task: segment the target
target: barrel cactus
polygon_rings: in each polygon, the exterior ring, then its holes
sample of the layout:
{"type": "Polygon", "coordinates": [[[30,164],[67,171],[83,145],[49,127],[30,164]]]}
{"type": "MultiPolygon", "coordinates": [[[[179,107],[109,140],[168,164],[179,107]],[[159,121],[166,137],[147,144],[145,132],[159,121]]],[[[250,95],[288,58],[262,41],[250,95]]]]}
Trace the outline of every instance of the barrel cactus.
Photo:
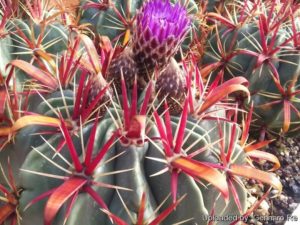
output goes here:
{"type": "MultiPolygon", "coordinates": [[[[7,34],[5,30],[4,29],[0,31],[4,33],[4,35],[0,33],[1,38],[0,42],[0,46],[1,52],[4,54],[1,54],[1,61],[2,63],[0,65],[0,73],[4,76],[8,75],[7,74],[6,69],[5,71],[5,66],[9,63],[12,58],[11,51],[12,53],[12,48],[10,47],[11,43],[11,39],[10,38],[7,34]]],[[[1,16],[0,19],[1,21],[1,16]]]]}
{"type": "MultiPolygon", "coordinates": [[[[14,1],[8,0],[6,1],[2,1],[2,8],[4,16],[0,16],[1,22],[1,29],[2,37],[5,33],[5,38],[1,38],[1,52],[6,53],[1,57],[5,57],[1,62],[1,73],[4,75],[8,75],[9,71],[5,69],[9,60],[16,59],[21,59],[35,65],[40,60],[48,60],[53,55],[59,54],[67,48],[68,32],[68,28],[58,15],[56,9],[48,9],[48,1],[36,2],[32,4],[29,0],[22,8],[20,3],[16,3],[18,7],[12,8],[14,1]]],[[[27,80],[26,74],[19,72],[17,79],[23,81],[27,80]]]]}
{"type": "Polygon", "coordinates": [[[299,66],[299,44],[297,40],[299,33],[297,5],[294,1],[287,1],[280,3],[273,1],[246,1],[245,5],[241,5],[239,1],[227,5],[227,14],[222,15],[215,13],[208,13],[208,17],[209,21],[215,21],[215,27],[211,33],[207,45],[203,59],[201,60],[202,70],[207,76],[212,71],[214,76],[222,76],[225,80],[237,76],[243,76],[249,80],[251,86],[249,86],[254,104],[253,130],[260,130],[262,134],[266,133],[273,135],[282,135],[291,136],[299,134],[299,121],[298,86],[299,66]],[[234,16],[230,15],[230,12],[234,13],[234,16]]]}
{"type": "Polygon", "coordinates": [[[12,59],[11,51],[12,53],[12,43],[11,39],[9,35],[9,31],[8,31],[6,26],[9,20],[12,15],[12,11],[10,10],[11,6],[12,5],[6,4],[7,3],[1,1],[0,4],[1,7],[0,12],[0,41],[1,57],[0,72],[3,76],[6,75],[5,65],[12,59]]]}
{"type": "MultiPolygon", "coordinates": [[[[183,224],[230,224],[244,219],[248,212],[246,203],[247,193],[242,181],[249,178],[258,180],[280,191],[281,185],[278,179],[272,173],[259,170],[250,163],[252,158],[259,161],[261,153],[255,149],[255,145],[247,144],[248,129],[250,117],[246,118],[243,129],[237,123],[238,112],[237,106],[226,97],[235,92],[242,92],[249,97],[248,82],[244,77],[237,77],[220,84],[218,79],[210,85],[204,83],[193,56],[186,56],[180,63],[171,57],[169,62],[147,81],[144,89],[139,89],[138,64],[131,56],[132,50],[130,45],[118,54],[114,54],[117,49],[98,49],[94,41],[84,34],[77,32],[68,41],[68,48],[62,54],[34,65],[24,60],[17,59],[10,62],[8,68],[21,70],[31,78],[31,83],[20,91],[15,87],[21,84],[12,77],[13,84],[4,86],[8,94],[5,103],[5,112],[1,119],[0,136],[2,142],[0,156],[0,224],[36,224],[40,225],[63,224],[73,225],[78,224],[156,225],[183,224]],[[175,93],[165,82],[179,87],[175,93]],[[107,69],[103,70],[106,59],[111,59],[107,69]],[[113,79],[105,81],[109,74],[113,79]],[[135,74],[129,78],[125,78],[129,74],[135,74]],[[129,60],[130,66],[123,61],[129,60]]],[[[279,164],[275,157],[265,157],[264,160],[270,160],[274,165],[274,169],[278,168],[279,164]]],[[[158,7],[157,11],[165,9],[158,7]]]]}
{"type": "MultiPolygon", "coordinates": [[[[125,45],[129,41],[130,37],[135,29],[135,21],[137,14],[143,6],[143,4],[149,2],[148,0],[124,0],[120,1],[116,0],[106,0],[102,1],[94,0],[90,1],[85,0],[81,1],[83,11],[80,22],[82,24],[92,24],[92,28],[94,29],[97,34],[108,36],[111,40],[115,41],[119,41],[125,45]]],[[[197,5],[194,0],[187,1],[187,2],[175,0],[171,0],[172,3],[180,3],[186,7],[187,11],[192,19],[194,25],[193,28],[194,30],[189,33],[186,37],[181,47],[186,51],[189,49],[189,45],[193,40],[194,35],[199,32],[198,27],[199,23],[197,19],[197,15],[198,11],[197,5]]]]}

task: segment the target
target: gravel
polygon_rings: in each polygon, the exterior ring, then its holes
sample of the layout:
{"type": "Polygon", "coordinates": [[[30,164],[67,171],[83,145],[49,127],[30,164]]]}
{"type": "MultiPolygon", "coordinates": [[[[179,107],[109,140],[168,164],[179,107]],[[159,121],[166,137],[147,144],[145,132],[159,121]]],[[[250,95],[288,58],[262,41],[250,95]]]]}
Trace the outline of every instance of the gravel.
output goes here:
{"type": "MultiPolygon", "coordinates": [[[[296,139],[286,138],[271,144],[264,150],[277,156],[281,164],[281,168],[274,172],[280,177],[283,187],[282,194],[274,198],[274,192],[266,199],[247,221],[247,224],[252,225],[282,225],[288,222],[292,225],[300,224],[300,215],[297,214],[292,217],[292,213],[298,208],[299,212],[300,198],[300,138],[296,139]]],[[[250,193],[256,198],[262,197],[268,187],[258,183],[256,181],[249,180],[246,185],[250,193]]],[[[266,170],[272,167],[272,165],[268,163],[264,163],[261,167],[262,169],[266,170]]],[[[249,199],[250,204],[253,199],[249,199]]]]}

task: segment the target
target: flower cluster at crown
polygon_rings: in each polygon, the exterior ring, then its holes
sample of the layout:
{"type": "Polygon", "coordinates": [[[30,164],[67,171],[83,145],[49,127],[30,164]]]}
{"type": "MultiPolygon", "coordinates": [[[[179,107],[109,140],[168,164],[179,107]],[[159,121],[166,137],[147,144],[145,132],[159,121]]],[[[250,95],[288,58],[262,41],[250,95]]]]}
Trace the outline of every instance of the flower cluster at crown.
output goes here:
{"type": "Polygon", "coordinates": [[[149,28],[152,34],[152,36],[157,38],[161,43],[167,40],[172,36],[176,38],[177,42],[181,42],[184,37],[189,29],[191,22],[187,14],[186,8],[178,2],[175,4],[173,6],[169,0],[154,0],[146,2],[137,16],[137,24],[144,28],[149,28]]]}

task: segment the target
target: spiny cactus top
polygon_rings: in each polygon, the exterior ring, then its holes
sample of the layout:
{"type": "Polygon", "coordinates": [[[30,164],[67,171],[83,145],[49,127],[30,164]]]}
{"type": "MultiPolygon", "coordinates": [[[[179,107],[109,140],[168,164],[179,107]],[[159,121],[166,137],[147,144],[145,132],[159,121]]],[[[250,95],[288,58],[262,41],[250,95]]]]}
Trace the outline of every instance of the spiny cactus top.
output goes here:
{"type": "Polygon", "coordinates": [[[172,5],[169,0],[162,1],[160,0],[154,0],[152,1],[147,1],[137,15],[136,22],[136,28],[134,32],[133,49],[138,64],[140,68],[139,72],[143,74],[147,73],[150,74],[154,70],[155,66],[161,67],[166,66],[170,58],[175,54],[178,49],[179,45],[183,42],[184,38],[188,31],[191,23],[189,17],[188,19],[186,8],[179,3],[172,5]]]}

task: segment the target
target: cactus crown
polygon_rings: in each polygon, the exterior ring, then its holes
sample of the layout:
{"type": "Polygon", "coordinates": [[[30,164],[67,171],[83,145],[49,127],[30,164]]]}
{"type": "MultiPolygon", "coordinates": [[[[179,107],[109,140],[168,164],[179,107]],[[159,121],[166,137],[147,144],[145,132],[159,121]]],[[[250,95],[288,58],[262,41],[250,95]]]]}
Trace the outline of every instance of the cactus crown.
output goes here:
{"type": "Polygon", "coordinates": [[[153,1],[149,1],[145,3],[140,11],[137,16],[137,24],[141,24],[143,28],[149,28],[153,36],[161,42],[166,41],[171,35],[177,39],[181,40],[184,36],[188,30],[191,22],[187,15],[187,12],[184,6],[183,6],[178,2],[173,6],[169,0],[161,1],[155,0],[153,1]]]}

